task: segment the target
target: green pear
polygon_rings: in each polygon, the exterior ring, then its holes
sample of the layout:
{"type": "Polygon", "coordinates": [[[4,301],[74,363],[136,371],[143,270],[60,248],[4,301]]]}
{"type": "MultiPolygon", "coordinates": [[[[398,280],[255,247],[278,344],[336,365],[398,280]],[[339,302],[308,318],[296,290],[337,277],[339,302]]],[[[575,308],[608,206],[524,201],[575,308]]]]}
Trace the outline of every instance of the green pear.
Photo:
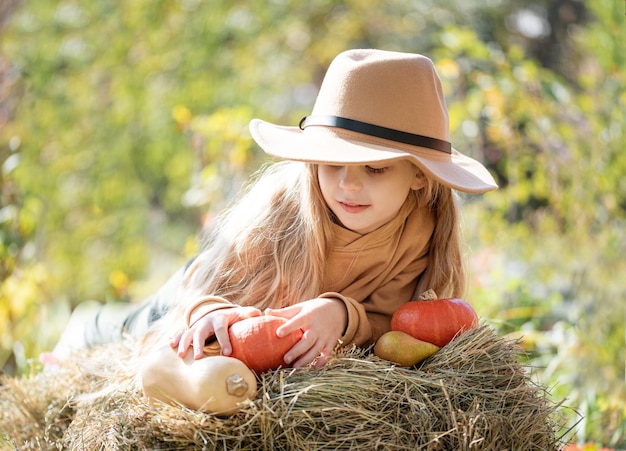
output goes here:
{"type": "Polygon", "coordinates": [[[376,343],[374,349],[375,355],[381,358],[395,363],[401,366],[409,367],[414,365],[437,352],[441,348],[433,344],[417,339],[406,333],[401,331],[389,331],[381,336],[376,343]]]}

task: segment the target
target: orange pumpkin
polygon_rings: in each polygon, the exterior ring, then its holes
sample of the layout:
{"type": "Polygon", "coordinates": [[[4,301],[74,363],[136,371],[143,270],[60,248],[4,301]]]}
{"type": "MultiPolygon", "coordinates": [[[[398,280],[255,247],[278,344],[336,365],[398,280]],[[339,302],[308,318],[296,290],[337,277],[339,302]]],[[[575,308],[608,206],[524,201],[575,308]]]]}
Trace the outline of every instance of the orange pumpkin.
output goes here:
{"type": "Polygon", "coordinates": [[[258,374],[268,370],[286,366],[283,355],[296,344],[302,337],[302,331],[298,330],[285,337],[279,338],[276,334],[276,329],[287,321],[283,318],[267,315],[244,319],[232,324],[229,329],[229,336],[232,347],[232,352],[231,356],[243,361],[247,366],[258,374]]]}
{"type": "Polygon", "coordinates": [[[392,316],[391,323],[391,330],[404,332],[419,340],[425,341],[440,347],[444,346],[451,341],[453,337],[462,331],[478,327],[478,318],[476,312],[468,303],[461,299],[437,299],[433,300],[417,300],[408,302],[397,309],[392,316]]]}

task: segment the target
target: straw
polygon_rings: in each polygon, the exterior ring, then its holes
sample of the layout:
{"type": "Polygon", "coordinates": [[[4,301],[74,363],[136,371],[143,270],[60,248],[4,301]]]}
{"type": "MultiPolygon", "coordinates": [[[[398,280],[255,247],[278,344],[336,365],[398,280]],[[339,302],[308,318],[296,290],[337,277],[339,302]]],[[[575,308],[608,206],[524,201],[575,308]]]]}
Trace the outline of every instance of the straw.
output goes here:
{"type": "Polygon", "coordinates": [[[26,449],[140,450],[146,449],[303,450],[319,449],[338,450],[557,450],[560,446],[556,433],[560,421],[559,404],[552,402],[545,388],[534,383],[526,369],[519,363],[521,350],[517,342],[498,337],[490,327],[482,326],[458,337],[433,356],[413,368],[401,368],[378,358],[367,349],[342,350],[322,369],[279,369],[261,374],[257,397],[234,416],[224,418],[179,407],[148,404],[133,379],[124,376],[124,361],[133,356],[126,346],[110,345],[79,358],[107,362],[109,376],[104,378],[74,363],[67,362],[55,372],[45,372],[30,378],[3,379],[0,391],[0,434],[5,434],[5,445],[26,449]],[[85,397],[80,395],[95,392],[97,396],[85,397]]]}

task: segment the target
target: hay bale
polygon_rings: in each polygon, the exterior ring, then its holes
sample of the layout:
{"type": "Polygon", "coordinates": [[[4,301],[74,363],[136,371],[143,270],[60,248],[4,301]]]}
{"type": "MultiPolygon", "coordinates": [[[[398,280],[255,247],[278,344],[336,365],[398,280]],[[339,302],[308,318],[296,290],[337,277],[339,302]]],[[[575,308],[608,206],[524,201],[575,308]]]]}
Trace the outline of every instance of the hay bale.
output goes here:
{"type": "Polygon", "coordinates": [[[96,450],[151,449],[306,450],[314,449],[415,450],[534,450],[557,450],[558,406],[550,401],[544,388],[534,384],[518,361],[520,350],[516,342],[499,338],[487,325],[459,337],[416,368],[399,368],[374,356],[366,350],[354,349],[340,353],[322,369],[280,370],[265,373],[260,377],[258,397],[234,417],[224,418],[170,406],[151,406],[142,396],[136,384],[128,382],[104,396],[72,402],[78,394],[97,390],[102,380],[85,372],[63,368],[57,376],[45,373],[23,380],[5,380],[0,403],[0,432],[11,438],[20,449],[54,448],[96,450]]]}

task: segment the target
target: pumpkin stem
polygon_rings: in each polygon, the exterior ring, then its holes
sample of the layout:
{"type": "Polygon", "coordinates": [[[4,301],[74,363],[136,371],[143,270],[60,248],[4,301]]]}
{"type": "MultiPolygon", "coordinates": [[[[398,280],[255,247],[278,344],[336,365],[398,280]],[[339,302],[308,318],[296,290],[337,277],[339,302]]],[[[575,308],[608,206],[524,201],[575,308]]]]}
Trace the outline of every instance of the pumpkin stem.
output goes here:
{"type": "Polygon", "coordinates": [[[437,295],[433,289],[428,289],[428,290],[422,293],[418,296],[418,300],[422,300],[426,301],[430,300],[434,300],[438,299],[437,295]]]}
{"type": "Polygon", "coordinates": [[[205,344],[203,348],[204,354],[208,356],[214,356],[221,355],[221,348],[220,344],[216,341],[213,341],[213,342],[209,344],[205,344]]]}
{"type": "Polygon", "coordinates": [[[243,377],[238,374],[231,374],[226,380],[227,392],[233,396],[240,397],[244,395],[248,390],[249,386],[247,382],[243,377]]]}

